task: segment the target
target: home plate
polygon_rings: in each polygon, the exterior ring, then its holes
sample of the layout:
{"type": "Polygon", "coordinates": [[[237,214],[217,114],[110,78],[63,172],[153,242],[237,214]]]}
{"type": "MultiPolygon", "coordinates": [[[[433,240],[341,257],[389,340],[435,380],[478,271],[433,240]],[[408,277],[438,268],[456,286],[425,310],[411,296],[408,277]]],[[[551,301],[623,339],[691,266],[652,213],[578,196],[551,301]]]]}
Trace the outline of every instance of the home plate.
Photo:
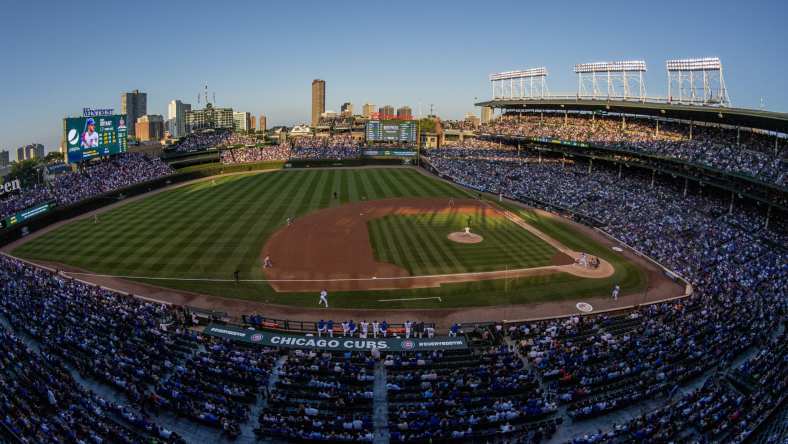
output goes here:
{"type": "Polygon", "coordinates": [[[386,299],[378,300],[378,302],[386,302],[401,301],[422,300],[428,300],[437,299],[439,303],[440,302],[443,302],[442,301],[441,297],[420,297],[415,298],[408,298],[390,299],[386,299]]]}

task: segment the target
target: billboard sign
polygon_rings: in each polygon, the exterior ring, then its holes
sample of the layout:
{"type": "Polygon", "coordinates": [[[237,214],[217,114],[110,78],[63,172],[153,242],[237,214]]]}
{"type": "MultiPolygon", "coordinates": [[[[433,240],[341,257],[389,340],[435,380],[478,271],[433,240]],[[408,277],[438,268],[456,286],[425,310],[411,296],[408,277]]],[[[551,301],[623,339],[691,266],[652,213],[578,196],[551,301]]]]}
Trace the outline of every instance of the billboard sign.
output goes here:
{"type": "Polygon", "coordinates": [[[388,337],[384,338],[319,337],[295,334],[247,329],[226,325],[211,324],[206,327],[203,333],[209,335],[236,341],[270,347],[277,347],[307,349],[314,349],[330,351],[369,351],[375,348],[384,351],[425,351],[455,349],[468,349],[467,340],[463,337],[405,338],[388,337]]]}
{"type": "Polygon", "coordinates": [[[87,107],[83,107],[83,116],[86,117],[109,116],[114,114],[114,109],[109,108],[95,109],[87,107]]]}
{"type": "Polygon", "coordinates": [[[54,203],[48,202],[27,209],[19,212],[7,218],[0,221],[0,228],[4,229],[9,228],[17,224],[49,211],[54,207],[54,203]]]}
{"type": "Polygon", "coordinates": [[[127,151],[127,136],[126,115],[102,115],[95,117],[64,118],[64,125],[65,139],[67,146],[67,163],[75,163],[101,156],[113,155],[127,151]]]}

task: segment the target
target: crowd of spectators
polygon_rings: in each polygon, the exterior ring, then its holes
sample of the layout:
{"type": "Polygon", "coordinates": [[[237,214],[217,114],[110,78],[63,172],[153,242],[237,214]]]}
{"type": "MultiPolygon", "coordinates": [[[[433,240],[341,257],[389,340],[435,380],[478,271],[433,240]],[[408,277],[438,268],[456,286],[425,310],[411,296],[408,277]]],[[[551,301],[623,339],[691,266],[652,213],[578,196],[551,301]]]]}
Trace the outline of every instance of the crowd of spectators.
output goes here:
{"type": "Polygon", "coordinates": [[[173,172],[171,168],[157,157],[151,157],[141,153],[126,153],[82,165],[77,171],[56,175],[47,183],[25,186],[17,193],[7,195],[6,199],[0,200],[0,220],[18,212],[36,205],[51,201],[58,205],[68,205],[89,198],[168,175],[173,172]]]}
{"type": "Polygon", "coordinates": [[[232,138],[236,137],[232,131],[215,131],[199,133],[192,133],[178,140],[178,141],[172,148],[179,152],[193,152],[200,151],[219,146],[227,145],[232,138]]]}
{"type": "Polygon", "coordinates": [[[717,367],[723,368],[744,350],[764,343],[784,318],[788,283],[788,252],[785,248],[785,227],[778,224],[767,230],[762,216],[753,209],[742,207],[729,214],[728,203],[711,195],[692,194],[678,200],[679,188],[670,182],[649,185],[649,177],[633,173],[619,178],[618,170],[597,166],[590,175],[586,164],[526,161],[474,160],[431,156],[429,163],[443,175],[472,188],[563,209],[598,220],[604,225],[603,229],[685,277],[694,286],[694,293],[689,299],[644,307],[622,317],[580,317],[522,325],[513,332],[520,350],[536,368],[540,378],[552,387],[560,403],[567,405],[569,416],[577,421],[604,414],[642,400],[671,392],[677,385],[717,367]]]}
{"type": "Polygon", "coordinates": [[[298,137],[294,138],[289,141],[292,147],[291,159],[309,160],[324,159],[336,160],[353,159],[360,157],[361,151],[361,146],[348,134],[343,135],[334,135],[327,137],[298,137]]]}
{"type": "MultiPolygon", "coordinates": [[[[575,443],[662,442],[694,441],[741,442],[785,399],[787,371],[785,348],[786,293],[788,274],[785,226],[775,222],[767,226],[758,210],[739,204],[731,212],[727,203],[710,192],[682,195],[680,187],[670,181],[650,183],[650,176],[596,165],[591,173],[585,164],[569,162],[507,161],[511,150],[490,145],[455,147],[451,155],[429,152],[428,164],[444,176],[475,189],[560,208],[598,220],[604,230],[689,280],[695,292],[688,298],[639,307],[624,314],[604,314],[510,325],[504,340],[501,329],[468,334],[474,345],[470,350],[387,353],[380,364],[371,354],[271,349],[206,338],[185,326],[188,320],[180,310],[87,285],[7,257],[0,257],[0,313],[12,328],[40,343],[40,350],[32,350],[12,334],[0,331],[0,413],[5,429],[29,442],[69,441],[102,442],[179,441],[179,436],[150,420],[148,414],[166,410],[233,438],[251,418],[251,406],[264,396],[266,403],[258,418],[258,434],[289,440],[372,441],[374,368],[385,366],[390,438],[396,442],[508,439],[536,442],[550,437],[561,423],[554,413],[563,405],[573,423],[604,415],[648,399],[662,399],[663,407],[608,430],[577,437],[575,443]],[[75,382],[68,369],[112,387],[129,401],[122,407],[97,396],[75,382]],[[698,389],[676,396],[681,384],[712,373],[698,389]],[[738,356],[758,350],[740,364],[733,365],[738,356]]],[[[360,335],[347,320],[348,336],[360,335]]],[[[105,164],[95,174],[105,174],[113,168],[105,164]]],[[[421,330],[411,323],[412,335],[421,330]]]]}
{"type": "Polygon", "coordinates": [[[251,163],[268,161],[305,160],[342,160],[359,158],[361,154],[361,146],[348,135],[337,135],[328,137],[296,137],[278,145],[270,146],[241,148],[220,151],[220,159],[223,164],[251,163]]]}
{"type": "Polygon", "coordinates": [[[690,124],[661,121],[658,130],[656,120],[630,117],[625,118],[582,115],[549,115],[528,114],[521,116],[505,116],[482,127],[481,133],[538,138],[547,138],[581,142],[601,147],[662,156],[711,167],[720,170],[750,176],[765,182],[784,186],[788,185],[786,140],[782,139],[775,144],[775,137],[754,132],[733,130],[707,126],[693,125],[690,133],[690,124]]]}
{"type": "Polygon", "coordinates": [[[389,421],[391,440],[395,442],[433,442],[443,440],[484,439],[498,436],[528,438],[528,442],[538,442],[552,435],[557,425],[555,421],[535,422],[557,411],[557,406],[547,400],[540,388],[533,372],[525,368],[524,362],[509,346],[494,341],[486,345],[467,350],[393,354],[386,356],[389,421]]]}

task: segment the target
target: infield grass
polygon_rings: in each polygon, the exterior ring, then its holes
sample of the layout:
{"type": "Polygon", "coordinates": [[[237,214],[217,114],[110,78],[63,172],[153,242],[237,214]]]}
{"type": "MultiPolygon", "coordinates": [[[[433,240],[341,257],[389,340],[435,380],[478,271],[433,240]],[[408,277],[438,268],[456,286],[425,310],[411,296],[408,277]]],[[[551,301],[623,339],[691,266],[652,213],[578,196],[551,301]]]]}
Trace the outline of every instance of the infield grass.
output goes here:
{"type": "Polygon", "coordinates": [[[396,264],[406,269],[413,275],[426,275],[490,271],[536,267],[550,265],[551,259],[557,252],[554,248],[524,229],[501,215],[492,215],[478,208],[472,215],[455,212],[428,212],[416,215],[391,215],[368,222],[370,237],[376,260],[396,264]],[[479,244],[462,244],[447,239],[448,233],[464,231],[469,219],[472,232],[485,238],[479,244]]]}
{"type": "MultiPolygon", "coordinates": [[[[24,258],[59,263],[100,274],[170,278],[232,279],[234,269],[239,270],[241,279],[263,279],[259,255],[267,238],[285,224],[287,218],[350,202],[400,197],[474,197],[468,191],[422,174],[409,168],[341,169],[300,170],[242,174],[212,178],[123,204],[100,215],[97,224],[90,218],[76,220],[15,248],[13,254],[24,258]],[[332,199],[333,191],[338,191],[339,199],[332,199]]],[[[616,276],[608,279],[583,279],[563,273],[514,279],[443,285],[438,288],[387,291],[335,292],[329,297],[334,308],[445,308],[525,303],[609,294],[611,286],[618,281],[625,293],[641,290],[645,285],[645,275],[637,267],[574,231],[570,226],[552,218],[521,212],[526,220],[570,247],[593,253],[615,262],[616,276]],[[386,299],[441,295],[444,301],[377,302],[386,299]]],[[[314,294],[276,293],[264,282],[157,280],[135,278],[141,282],[188,291],[288,305],[315,307],[318,299],[314,294]]],[[[501,225],[501,234],[488,233],[486,239],[508,247],[510,258],[499,260],[499,264],[516,261],[542,263],[553,253],[523,237],[510,238],[509,228],[501,225]]],[[[436,266],[454,271],[487,266],[471,261],[461,250],[455,250],[455,261],[444,266],[415,261],[411,265],[414,271],[427,271],[436,266]]],[[[465,222],[448,218],[443,227],[436,225],[435,239],[448,234],[436,232],[465,222]]],[[[421,230],[424,224],[417,218],[398,222],[417,224],[421,230]]],[[[388,240],[399,246],[405,240],[388,240]]],[[[425,242],[415,238],[409,245],[425,242]]],[[[498,222],[488,221],[490,229],[498,222]]],[[[405,235],[396,229],[397,236],[405,235]]]]}

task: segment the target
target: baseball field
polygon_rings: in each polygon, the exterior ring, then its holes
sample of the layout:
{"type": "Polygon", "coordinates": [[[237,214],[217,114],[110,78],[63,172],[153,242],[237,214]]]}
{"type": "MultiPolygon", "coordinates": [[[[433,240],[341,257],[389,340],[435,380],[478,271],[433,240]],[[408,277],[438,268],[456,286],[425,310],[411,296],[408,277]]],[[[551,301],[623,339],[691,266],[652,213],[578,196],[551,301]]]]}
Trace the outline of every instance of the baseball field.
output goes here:
{"type": "Polygon", "coordinates": [[[649,278],[640,267],[592,239],[563,220],[532,210],[508,207],[515,220],[505,218],[497,202],[476,202],[476,194],[409,168],[364,168],[279,171],[222,176],[174,188],[122,204],[100,214],[72,221],[21,244],[11,254],[54,265],[85,276],[93,274],[208,295],[306,307],[316,307],[315,286],[331,287],[331,305],[338,308],[451,308],[530,303],[608,295],[615,284],[621,285],[623,294],[643,291],[649,278]],[[556,248],[558,244],[603,258],[615,270],[609,277],[591,279],[560,271],[572,261],[556,248]],[[400,284],[421,276],[503,271],[507,273],[471,281],[435,281],[428,285],[400,284]],[[447,240],[448,233],[461,231],[468,225],[485,240],[477,244],[462,244],[447,240]],[[533,268],[541,272],[518,275],[507,271],[533,268]],[[263,269],[263,257],[271,256],[274,267],[263,269]],[[337,285],[300,282],[322,278],[337,285]],[[522,228],[522,221],[539,231],[536,235],[522,228]],[[376,285],[364,286],[371,279],[377,279],[376,285]]]}

